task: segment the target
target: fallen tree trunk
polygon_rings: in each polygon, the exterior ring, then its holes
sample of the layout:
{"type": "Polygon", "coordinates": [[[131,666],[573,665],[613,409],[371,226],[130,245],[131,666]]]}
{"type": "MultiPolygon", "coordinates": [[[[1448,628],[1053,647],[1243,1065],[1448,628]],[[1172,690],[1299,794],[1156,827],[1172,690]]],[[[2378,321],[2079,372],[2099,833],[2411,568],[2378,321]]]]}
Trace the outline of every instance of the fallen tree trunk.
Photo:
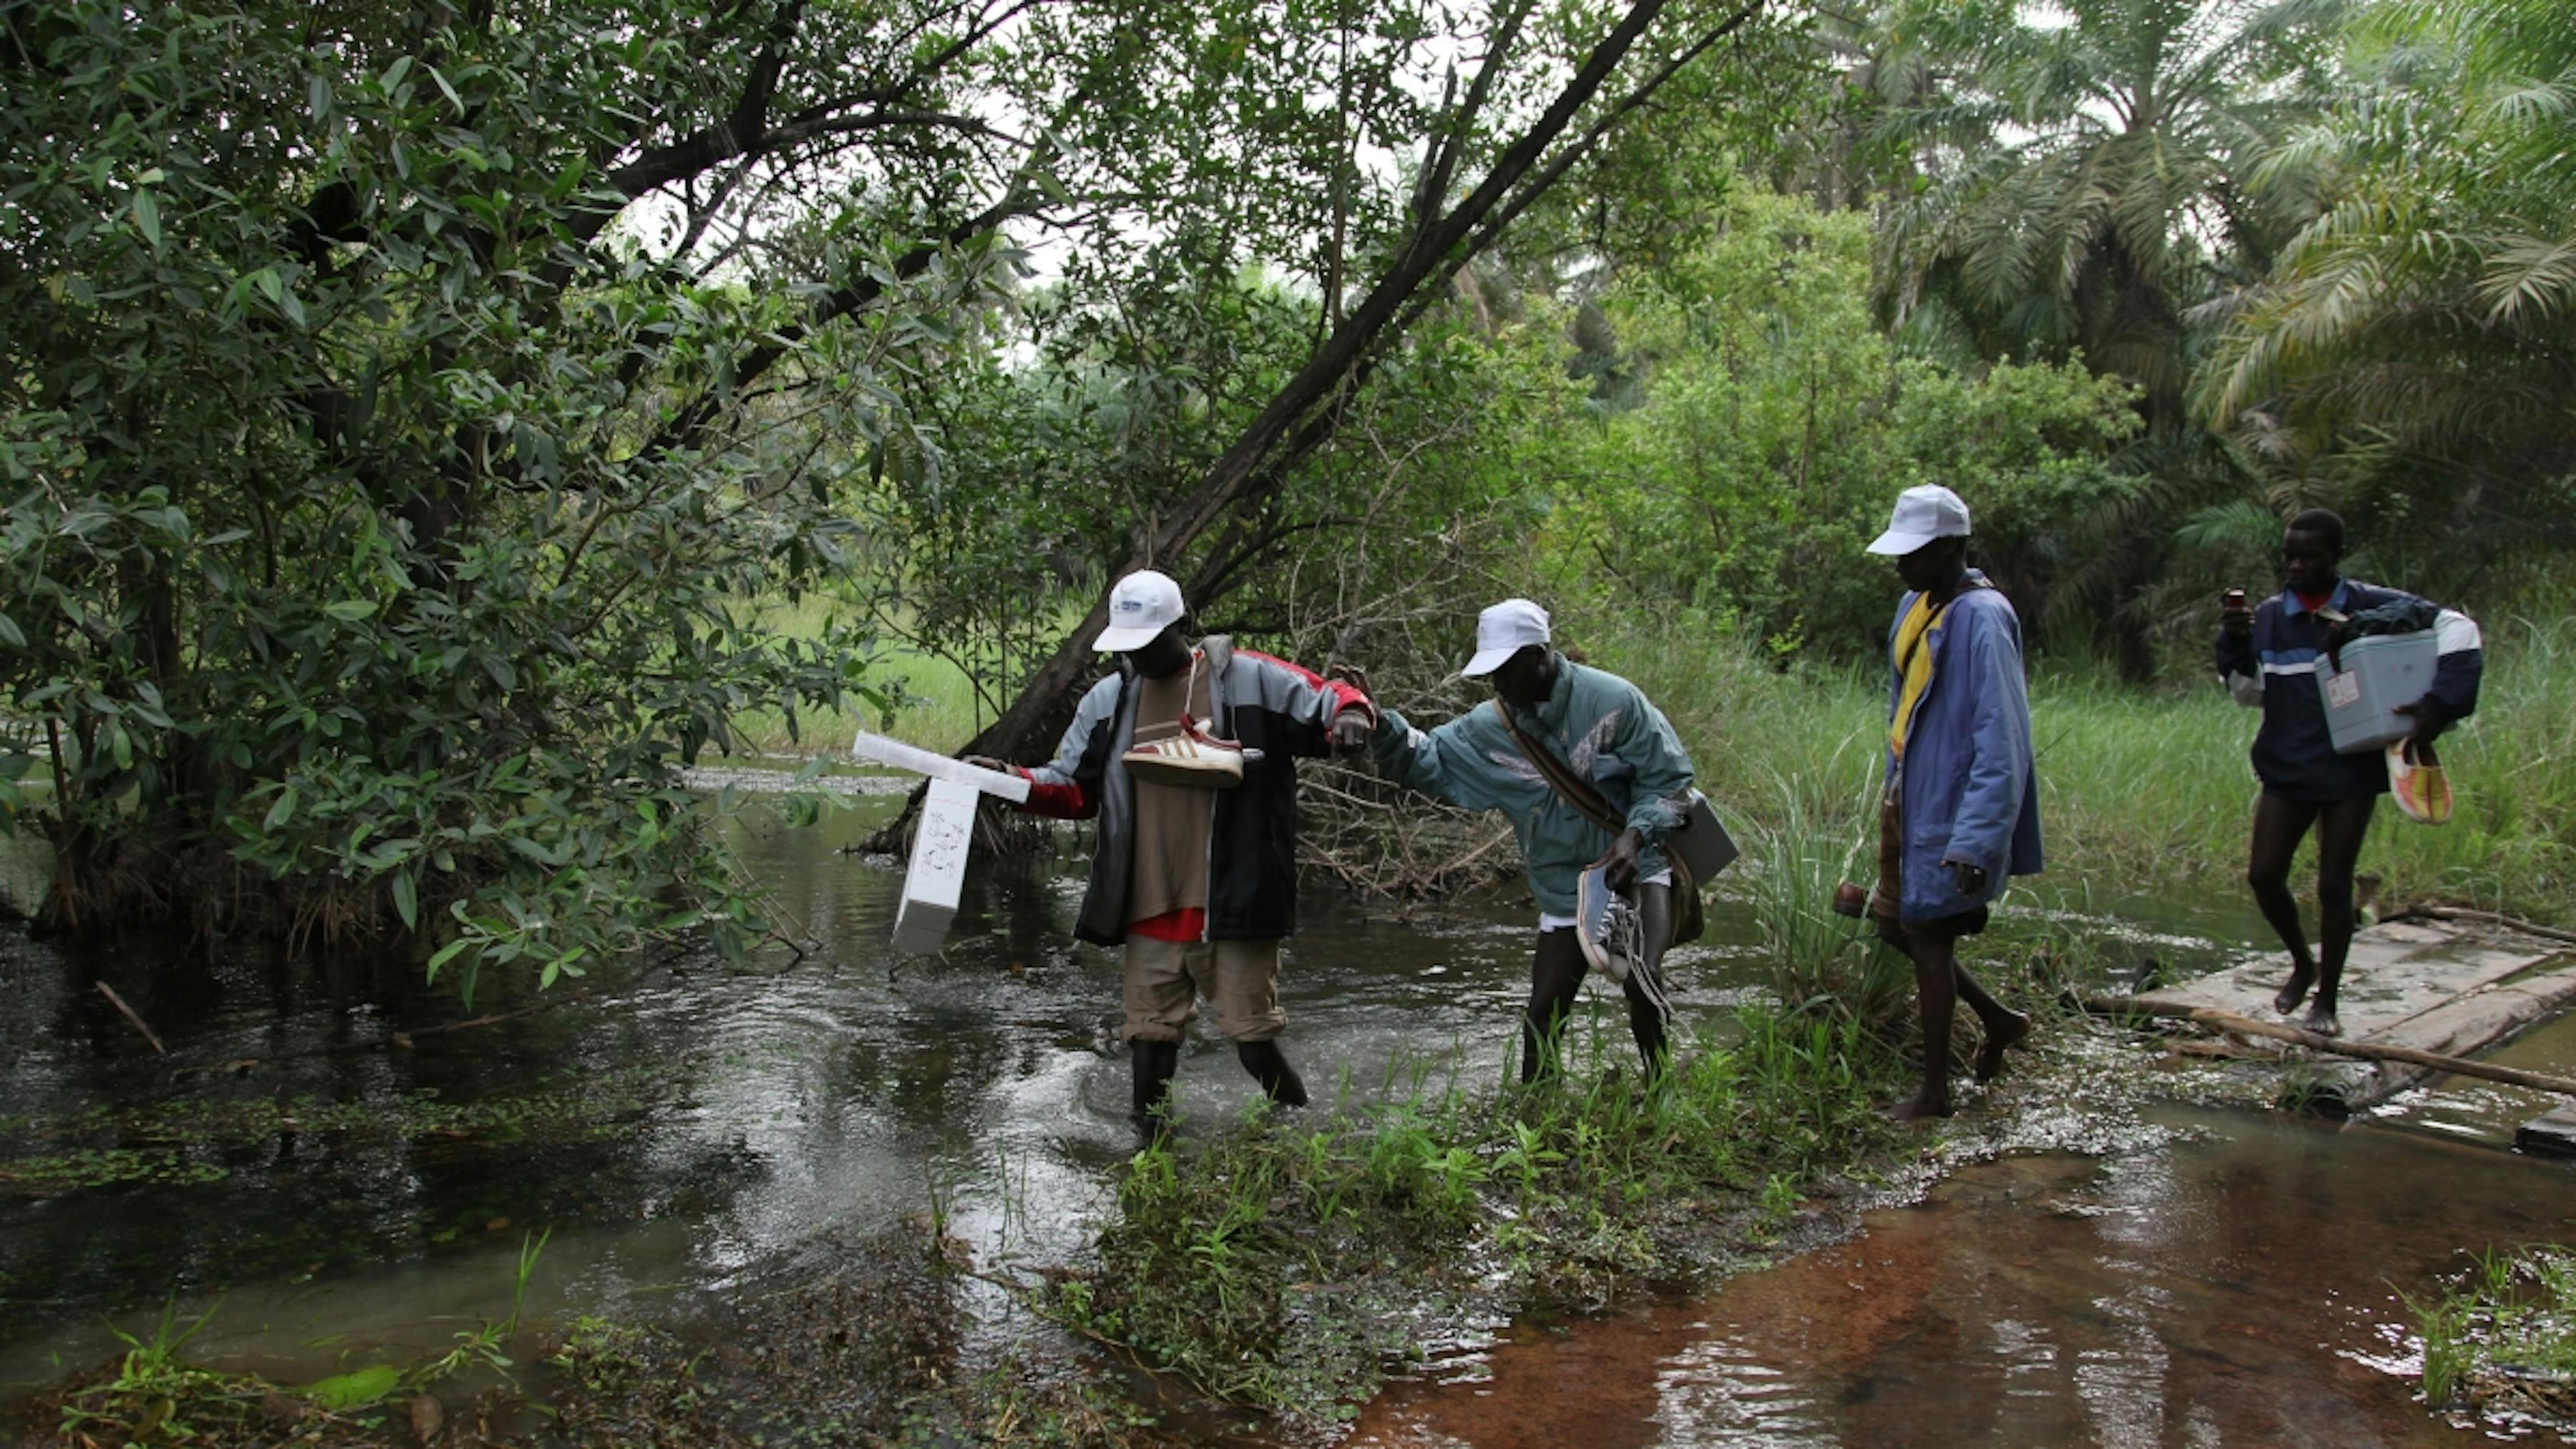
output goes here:
{"type": "Polygon", "coordinates": [[[2265,1022],[2212,1008],[2184,1008],[2126,998],[2087,1000],[2087,1009],[2107,1014],[2125,1014],[2185,1020],[2225,1032],[2289,1042],[2320,1051],[2366,1060],[2403,1062],[2444,1072],[2506,1083],[2576,1098],[2576,1080],[2410,1048],[2331,1038],[2295,1027],[2265,1022]]]}

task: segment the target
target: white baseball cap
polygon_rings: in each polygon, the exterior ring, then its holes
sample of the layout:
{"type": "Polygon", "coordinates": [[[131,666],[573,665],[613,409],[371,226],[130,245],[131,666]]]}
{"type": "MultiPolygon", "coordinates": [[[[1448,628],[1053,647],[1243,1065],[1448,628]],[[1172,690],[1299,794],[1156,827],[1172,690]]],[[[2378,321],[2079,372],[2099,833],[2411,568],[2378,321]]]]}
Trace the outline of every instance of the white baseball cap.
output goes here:
{"type": "Polygon", "coordinates": [[[1515,597],[1489,607],[1480,613],[1476,635],[1477,651],[1461,672],[1468,677],[1480,677],[1492,674],[1524,646],[1550,643],[1551,637],[1548,611],[1533,601],[1515,597]]]}
{"type": "Polygon", "coordinates": [[[1867,546],[1868,553],[1899,556],[1910,554],[1939,538],[1970,536],[1970,515],[1967,505],[1951,490],[1941,485],[1923,485],[1904,490],[1897,500],[1888,529],[1867,546]]]}
{"type": "Polygon", "coordinates": [[[1125,652],[1143,647],[1184,616],[1185,610],[1180,587],[1171,577],[1157,571],[1143,570],[1122,577],[1112,589],[1109,605],[1109,623],[1095,640],[1095,649],[1104,652],[1125,652]]]}

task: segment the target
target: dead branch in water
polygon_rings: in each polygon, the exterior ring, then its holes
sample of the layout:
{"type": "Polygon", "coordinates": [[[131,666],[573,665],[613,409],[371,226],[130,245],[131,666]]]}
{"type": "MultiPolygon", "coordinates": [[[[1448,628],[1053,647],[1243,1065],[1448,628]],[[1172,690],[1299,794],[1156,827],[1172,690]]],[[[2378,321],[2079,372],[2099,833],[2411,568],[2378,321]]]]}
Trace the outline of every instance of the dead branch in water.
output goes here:
{"type": "Polygon", "coordinates": [[[157,1054],[166,1055],[167,1049],[158,1037],[139,1015],[109,984],[102,980],[94,983],[97,989],[144,1037],[152,1046],[157,1054]]]}
{"type": "Polygon", "coordinates": [[[2394,920],[2421,918],[2445,921],[2467,921],[2493,925],[2522,934],[2553,941],[2576,944],[2576,933],[2485,910],[2443,906],[2420,906],[2390,917],[2394,920]]]}

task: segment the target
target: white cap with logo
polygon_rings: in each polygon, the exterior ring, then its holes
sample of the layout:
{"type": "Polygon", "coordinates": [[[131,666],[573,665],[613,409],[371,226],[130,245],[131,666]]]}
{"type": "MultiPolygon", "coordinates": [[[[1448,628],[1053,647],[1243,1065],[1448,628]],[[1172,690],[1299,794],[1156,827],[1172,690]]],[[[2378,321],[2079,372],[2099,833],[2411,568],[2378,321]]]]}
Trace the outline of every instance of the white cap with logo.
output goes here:
{"type": "Polygon", "coordinates": [[[1867,546],[1868,553],[1899,556],[1910,554],[1939,538],[1970,536],[1970,515],[1967,505],[1951,490],[1941,485],[1923,485],[1904,490],[1897,500],[1888,529],[1867,546]]]}
{"type": "Polygon", "coordinates": [[[1111,591],[1108,624],[1095,641],[1095,649],[1102,652],[1127,652],[1146,646],[1166,628],[1181,621],[1185,612],[1180,586],[1166,574],[1145,569],[1120,578],[1111,591]]]}
{"type": "Polygon", "coordinates": [[[1550,620],[1547,610],[1532,601],[1515,597],[1489,607],[1480,613],[1476,635],[1477,651],[1461,672],[1469,678],[1491,675],[1522,648],[1534,644],[1544,645],[1551,641],[1550,620]]]}

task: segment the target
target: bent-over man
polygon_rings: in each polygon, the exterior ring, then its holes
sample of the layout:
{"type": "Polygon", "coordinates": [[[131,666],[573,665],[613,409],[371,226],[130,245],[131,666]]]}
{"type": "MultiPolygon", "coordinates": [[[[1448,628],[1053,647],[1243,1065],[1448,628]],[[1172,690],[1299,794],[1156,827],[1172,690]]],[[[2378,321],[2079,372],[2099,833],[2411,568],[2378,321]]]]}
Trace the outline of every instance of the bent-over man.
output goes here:
{"type": "Polygon", "coordinates": [[[1194,647],[1183,637],[1184,605],[1179,585],[1160,572],[1142,571],[1118,580],[1097,649],[1120,655],[1120,667],[1086,692],[1049,765],[1019,772],[1032,781],[1028,813],[1098,820],[1093,863],[1075,934],[1098,945],[1124,945],[1124,1036],[1132,1053],[1134,1122],[1146,1140],[1169,1127],[1169,1090],[1199,997],[1212,1002],[1219,1031],[1236,1044],[1239,1060],[1275,1104],[1305,1105],[1307,1090],[1277,1043],[1286,1021],[1277,990],[1281,940],[1293,931],[1296,905],[1295,759],[1366,747],[1377,715],[1364,690],[1211,635],[1194,647]],[[1139,742],[1183,742],[1180,753],[1240,767],[1207,771],[1205,785],[1141,779],[1129,766],[1139,742]]]}
{"type": "Polygon", "coordinates": [[[1482,611],[1466,677],[1490,679],[1497,700],[1427,732],[1414,728],[1395,710],[1382,711],[1372,755],[1382,775],[1466,809],[1502,811],[1515,831],[1541,915],[1523,1029],[1522,1081],[1556,1061],[1558,1035],[1580,992],[1588,964],[1575,930],[1579,879],[1592,866],[1603,865],[1612,890],[1634,893],[1644,952],[1623,978],[1633,1036],[1650,1076],[1667,1063],[1668,1014],[1659,966],[1676,912],[1663,842],[1683,817],[1693,777],[1692,763],[1665,718],[1629,680],[1570,660],[1553,647],[1550,616],[1532,600],[1510,599],[1482,611]],[[1575,780],[1588,783],[1623,825],[1614,835],[1550,783],[1533,750],[1547,752],[1575,780]]]}

